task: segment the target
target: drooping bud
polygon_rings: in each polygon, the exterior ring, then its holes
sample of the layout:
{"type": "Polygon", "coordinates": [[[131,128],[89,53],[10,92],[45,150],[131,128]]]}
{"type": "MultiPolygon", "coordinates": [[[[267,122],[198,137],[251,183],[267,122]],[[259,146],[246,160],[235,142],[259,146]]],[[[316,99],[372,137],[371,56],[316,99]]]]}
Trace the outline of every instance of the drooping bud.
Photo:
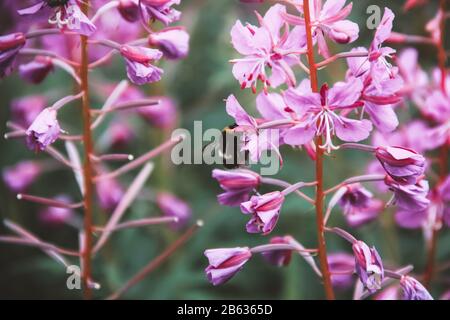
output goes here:
{"type": "Polygon", "coordinates": [[[225,283],[241,270],[247,261],[251,258],[252,254],[249,247],[237,248],[232,248],[212,249],[206,250],[204,254],[208,258],[209,264],[205,271],[209,281],[214,285],[219,285],[225,283]]]}

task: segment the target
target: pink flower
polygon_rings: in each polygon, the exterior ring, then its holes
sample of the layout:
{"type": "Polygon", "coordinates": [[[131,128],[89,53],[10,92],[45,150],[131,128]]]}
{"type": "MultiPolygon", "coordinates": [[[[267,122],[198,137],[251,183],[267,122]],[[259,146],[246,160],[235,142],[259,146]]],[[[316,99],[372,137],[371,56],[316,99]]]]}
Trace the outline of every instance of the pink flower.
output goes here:
{"type": "Polygon", "coordinates": [[[10,74],[12,70],[16,57],[20,49],[25,45],[26,39],[24,33],[15,33],[1,36],[0,37],[0,79],[10,74]]]}
{"type": "Polygon", "coordinates": [[[169,193],[165,192],[160,192],[157,196],[156,202],[158,206],[163,213],[167,217],[173,217],[178,218],[178,221],[172,224],[171,227],[176,230],[178,230],[186,226],[192,216],[192,212],[190,206],[186,202],[175,196],[169,193]]]}
{"type": "Polygon", "coordinates": [[[425,167],[425,158],[421,155],[415,152],[414,150],[401,147],[392,147],[378,147],[375,152],[376,156],[389,176],[396,181],[403,184],[415,184],[419,178],[423,175],[425,167]]]}
{"type": "Polygon", "coordinates": [[[135,137],[135,133],[132,128],[128,123],[122,121],[116,120],[108,127],[107,136],[109,140],[110,145],[115,148],[122,148],[128,145],[135,137]]]}
{"type": "Polygon", "coordinates": [[[61,131],[57,118],[57,111],[50,108],[46,108],[39,114],[30,126],[26,131],[27,139],[26,139],[28,147],[32,150],[38,151],[42,151],[46,149],[46,147],[55,142],[58,138],[61,131]]]}
{"type": "Polygon", "coordinates": [[[37,84],[41,83],[54,68],[53,64],[50,58],[41,56],[38,56],[32,61],[26,64],[19,65],[19,73],[21,78],[33,84],[37,84]]]}
{"type": "Polygon", "coordinates": [[[373,198],[373,194],[369,191],[359,184],[354,184],[347,186],[347,190],[338,203],[343,208],[343,212],[348,224],[352,227],[358,227],[372,221],[377,218],[384,206],[382,201],[373,198]]]}
{"type": "Polygon", "coordinates": [[[122,55],[126,61],[128,78],[134,83],[138,85],[155,82],[161,80],[161,75],[163,74],[163,70],[151,64],[154,60],[158,60],[162,57],[163,53],[159,50],[140,47],[134,47],[127,45],[123,45],[120,51],[122,55]]]}
{"type": "Polygon", "coordinates": [[[375,86],[380,92],[383,92],[380,82],[387,78],[392,78],[396,71],[392,69],[392,65],[385,59],[391,58],[396,51],[389,47],[382,47],[383,43],[388,39],[391,33],[393,22],[395,16],[389,8],[385,8],[383,17],[375,33],[374,39],[371,44],[369,50],[362,47],[355,48],[350,51],[355,52],[367,52],[367,57],[358,57],[346,58],[354,77],[368,76],[370,75],[375,86]]]}
{"type": "Polygon", "coordinates": [[[181,16],[180,12],[172,8],[173,5],[179,5],[182,0],[141,0],[141,6],[143,6],[143,13],[146,21],[153,20],[160,20],[163,24],[167,26],[172,23],[179,20],[181,16]]]}
{"type": "Polygon", "coordinates": [[[250,154],[250,159],[255,162],[259,160],[263,152],[267,150],[274,150],[278,153],[278,148],[280,141],[279,133],[276,129],[258,130],[258,121],[247,113],[238,102],[234,95],[230,95],[226,101],[226,110],[229,115],[234,118],[237,126],[236,131],[242,134],[241,138],[243,145],[240,151],[248,151],[250,154]]]}
{"type": "Polygon", "coordinates": [[[36,119],[40,112],[46,107],[48,102],[46,97],[38,95],[35,95],[16,99],[12,101],[11,106],[12,120],[16,123],[22,126],[26,127],[30,126],[32,122],[36,119]]]}
{"type": "Polygon", "coordinates": [[[188,55],[189,49],[189,35],[183,27],[171,27],[173,28],[168,28],[155,33],[150,34],[148,39],[150,46],[155,46],[162,51],[165,57],[169,59],[180,59],[184,58],[188,55]]]}
{"type": "Polygon", "coordinates": [[[138,4],[138,0],[120,0],[118,10],[122,17],[122,18],[131,23],[136,22],[140,19],[140,12],[138,4]]]}
{"type": "Polygon", "coordinates": [[[446,179],[439,185],[438,190],[438,194],[443,204],[443,220],[447,227],[450,227],[450,175],[448,175],[446,179]]]}
{"type": "Polygon", "coordinates": [[[427,3],[429,1],[427,0],[406,0],[406,1],[403,8],[404,8],[405,11],[412,9],[416,7],[421,6],[427,3]]]}
{"type": "Polygon", "coordinates": [[[403,94],[406,94],[416,105],[420,106],[424,104],[424,100],[427,94],[427,87],[429,80],[427,73],[422,69],[418,62],[418,53],[417,49],[413,48],[407,48],[401,51],[396,61],[399,71],[400,75],[404,81],[404,86],[402,90],[403,94]]]}
{"type": "Polygon", "coordinates": [[[359,79],[354,78],[348,82],[339,82],[335,84],[333,88],[329,89],[327,85],[322,86],[320,93],[313,93],[309,85],[309,80],[304,80],[302,84],[296,89],[289,89],[285,94],[285,99],[288,106],[296,112],[298,118],[300,119],[298,124],[289,129],[283,137],[285,143],[292,145],[301,145],[309,143],[315,136],[322,135],[325,137],[325,143],[320,147],[329,150],[336,149],[331,138],[335,135],[343,141],[356,142],[366,139],[372,129],[372,123],[366,119],[360,120],[354,120],[340,114],[340,112],[349,111],[362,105],[357,101],[360,97],[363,84],[359,79]]]}
{"type": "Polygon", "coordinates": [[[96,31],[96,27],[81,10],[76,0],[69,0],[65,1],[40,1],[29,7],[17,11],[21,15],[33,15],[42,10],[46,10],[50,11],[48,15],[52,14],[48,21],[51,24],[57,25],[57,27],[64,31],[68,31],[75,32],[82,35],[91,36],[96,31]]]}
{"type": "Polygon", "coordinates": [[[331,274],[331,279],[332,283],[335,288],[345,290],[352,286],[353,282],[353,275],[355,268],[355,260],[353,256],[349,254],[341,252],[342,253],[332,253],[328,255],[328,263],[331,274]]]}
{"type": "MultiPolygon", "coordinates": [[[[352,3],[346,6],[345,7],[346,0],[327,0],[322,7],[322,1],[310,0],[309,3],[312,29],[314,40],[317,40],[320,54],[326,57],[330,56],[325,37],[326,36],[336,43],[343,44],[351,43],[358,38],[359,28],[357,24],[351,21],[345,19],[350,15],[352,8],[352,3]]],[[[284,13],[283,16],[289,23],[302,26],[305,24],[304,19],[299,17],[284,13]]],[[[302,6],[298,6],[300,12],[303,12],[302,6]]]]}
{"type": "MultiPolygon", "coordinates": [[[[75,214],[74,210],[68,208],[52,207],[48,207],[43,209],[39,212],[39,219],[45,224],[52,226],[59,226],[69,222],[74,218],[75,214]]],[[[71,202],[69,197],[65,195],[59,195],[55,199],[60,201],[69,203],[71,202]]]]}
{"type": "Polygon", "coordinates": [[[251,214],[252,217],[246,226],[247,232],[252,233],[262,233],[265,235],[270,233],[275,226],[278,220],[280,211],[284,201],[284,196],[279,190],[262,195],[256,195],[251,197],[249,201],[244,202],[240,204],[241,211],[245,214],[251,214]]]}
{"type": "Polygon", "coordinates": [[[400,210],[408,210],[414,212],[418,212],[427,209],[430,203],[430,201],[427,197],[429,189],[428,181],[424,180],[419,180],[416,184],[410,185],[406,185],[400,184],[392,179],[388,177],[384,180],[390,189],[390,190],[394,192],[394,199],[395,203],[400,210]]]}
{"type": "Polygon", "coordinates": [[[167,129],[174,128],[178,120],[178,109],[176,104],[174,100],[169,97],[161,96],[154,96],[155,100],[159,100],[159,104],[147,107],[142,107],[138,108],[138,113],[146,120],[155,127],[163,129],[167,129]]]}
{"type": "Polygon", "coordinates": [[[352,246],[355,258],[355,268],[358,275],[362,283],[370,292],[374,292],[381,288],[381,283],[384,277],[384,270],[382,262],[380,257],[378,253],[374,247],[370,248],[364,242],[360,241],[356,241],[352,246]]]}
{"type": "Polygon", "coordinates": [[[121,200],[124,194],[124,190],[117,180],[113,179],[101,179],[95,183],[96,189],[99,202],[101,209],[111,211],[115,209],[121,200]]]}
{"type": "Polygon", "coordinates": [[[231,170],[227,171],[218,169],[214,169],[211,176],[219,181],[220,187],[226,191],[219,195],[218,198],[219,203],[223,205],[234,206],[238,206],[249,199],[251,192],[259,187],[261,179],[259,175],[249,170],[241,169],[231,170]]]}
{"type": "MultiPolygon", "coordinates": [[[[271,251],[263,252],[262,254],[266,261],[275,266],[279,267],[286,266],[290,263],[292,255],[292,250],[275,250],[271,251]]],[[[291,244],[292,238],[291,236],[286,236],[282,237],[278,236],[270,239],[270,244],[291,244]]]]}
{"type": "Polygon", "coordinates": [[[41,166],[36,162],[32,161],[23,161],[13,166],[3,169],[3,179],[8,188],[13,192],[17,193],[24,192],[38,177],[41,174],[42,170],[41,166]]]}
{"type": "Polygon", "coordinates": [[[238,248],[208,249],[204,253],[209,262],[209,266],[205,269],[209,282],[216,286],[225,283],[241,270],[246,262],[251,258],[252,254],[248,247],[238,248]]]}
{"type": "Polygon", "coordinates": [[[292,86],[295,85],[295,76],[290,66],[299,62],[299,55],[305,52],[306,39],[304,27],[297,27],[290,31],[285,25],[285,32],[280,36],[280,31],[284,24],[281,14],[286,12],[285,6],[276,4],[269,9],[264,17],[257,15],[261,26],[257,27],[250,24],[243,26],[240,20],[236,22],[231,31],[232,44],[239,53],[245,56],[244,58],[231,60],[233,64],[233,75],[239,82],[242,88],[251,88],[256,94],[256,86],[258,79],[263,83],[264,91],[267,92],[267,87],[270,86],[274,88],[284,83],[292,86]],[[271,75],[266,74],[266,68],[271,68],[271,75]]]}
{"type": "Polygon", "coordinates": [[[423,285],[415,279],[409,276],[403,276],[401,279],[400,284],[403,291],[403,300],[434,300],[433,298],[423,285]]]}

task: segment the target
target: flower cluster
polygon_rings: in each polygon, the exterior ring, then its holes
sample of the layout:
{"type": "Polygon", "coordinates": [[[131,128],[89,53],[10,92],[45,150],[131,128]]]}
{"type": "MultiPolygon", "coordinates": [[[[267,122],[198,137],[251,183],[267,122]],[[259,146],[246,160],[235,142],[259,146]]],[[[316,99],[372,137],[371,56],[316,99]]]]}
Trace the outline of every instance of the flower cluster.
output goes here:
{"type": "MultiPolygon", "coordinates": [[[[444,146],[443,153],[448,152],[450,107],[450,76],[446,75],[445,67],[433,74],[434,82],[430,82],[428,75],[418,65],[415,49],[404,49],[397,57],[396,50],[388,46],[389,42],[406,42],[409,37],[392,31],[395,14],[387,7],[368,47],[355,47],[349,51],[332,54],[329,41],[339,44],[352,44],[358,42],[359,26],[348,19],[352,9],[352,3],[346,4],[345,0],[306,0],[282,2],[292,7],[276,3],[263,15],[256,13],[259,26],[237,21],[231,29],[231,43],[241,57],[231,60],[233,74],[242,89],[250,88],[256,96],[257,117],[247,113],[232,94],[226,99],[226,112],[233,118],[242,141],[242,151],[249,152],[251,160],[258,160],[266,149],[275,152],[282,159],[281,147],[303,148],[316,164],[316,181],[291,183],[282,180],[261,176],[245,167],[228,171],[214,169],[213,176],[225,191],[217,198],[222,205],[239,206],[243,214],[250,217],[245,231],[265,235],[274,232],[287,196],[296,195],[316,207],[319,246],[317,250],[321,268],[316,267],[312,254],[303,255],[324,283],[328,299],[333,297],[333,287],[348,287],[354,273],[364,289],[359,297],[366,297],[384,288],[386,277],[399,280],[406,299],[430,299],[431,295],[418,281],[406,275],[412,269],[387,270],[377,250],[340,228],[330,226],[330,217],[336,205],[341,208],[347,223],[351,228],[357,228],[375,220],[391,205],[396,208],[395,218],[401,227],[425,227],[426,240],[448,220],[449,179],[446,172],[446,153],[441,160],[441,178],[432,189],[426,177],[434,167],[422,153],[444,146]],[[367,153],[373,158],[368,174],[351,177],[328,189],[323,188],[323,158],[345,148],[367,153]],[[317,72],[338,61],[345,61],[347,69],[344,78],[331,85],[318,82],[317,72]],[[323,232],[331,232],[347,240],[352,246],[353,256],[343,252],[327,255],[323,232]],[[408,124],[400,124],[398,114],[404,112],[399,106],[412,101],[423,115],[423,120],[415,120],[408,124]],[[384,192],[391,191],[391,200],[377,197],[362,184],[369,182],[384,192]],[[315,186],[315,200],[298,189],[315,186]],[[259,189],[264,185],[282,189],[260,194],[259,189]],[[321,206],[324,200],[328,202],[324,217],[321,206]],[[323,59],[315,61],[315,49],[323,59]],[[302,73],[306,75],[301,81],[295,76],[302,73]],[[370,138],[373,144],[361,144],[370,138]],[[263,85],[258,94],[258,82],[263,85]]],[[[205,254],[210,261],[206,271],[209,281],[215,285],[223,283],[235,275],[252,256],[253,249],[243,248],[206,250],[205,254]]],[[[292,250],[276,250],[274,245],[298,243],[292,236],[275,236],[270,242],[264,255],[267,261],[277,266],[285,266],[290,262],[292,250]]],[[[443,34],[439,21],[431,21],[427,27],[431,37],[425,41],[441,47],[443,34]]],[[[406,8],[418,5],[418,2],[408,1],[406,8]]]]}
{"type": "Polygon", "coordinates": [[[69,84],[56,91],[18,98],[11,103],[11,118],[7,125],[10,131],[4,135],[6,139],[23,138],[32,154],[47,153],[51,159],[25,160],[3,169],[3,179],[8,188],[17,195],[17,199],[34,202],[45,206],[39,212],[39,220],[45,224],[60,228],[70,226],[76,228],[80,236],[80,249],[74,252],[45,243],[10,220],[4,223],[18,237],[2,237],[11,242],[36,246],[65,266],[74,264],[68,261],[71,255],[80,258],[83,281],[88,299],[90,290],[100,287],[92,278],[90,263],[92,256],[104,246],[111,233],[123,229],[159,224],[168,224],[177,232],[190,225],[192,213],[189,204],[168,191],[149,190],[145,184],[153,169],[152,159],[174,146],[182,137],[174,139],[168,137],[167,132],[177,126],[178,110],[175,101],[165,96],[148,97],[143,90],[131,85],[129,81],[106,82],[104,77],[97,77],[119,54],[123,59],[127,77],[133,84],[142,85],[159,81],[164,75],[164,68],[155,64],[162,60],[178,60],[186,57],[189,52],[189,35],[184,27],[171,25],[180,19],[181,13],[175,9],[181,0],[159,1],[153,0],[83,1],[75,0],[57,1],[43,0],[26,7],[20,0],[13,5],[19,16],[29,16],[16,22],[12,29],[25,30],[0,36],[0,78],[17,70],[22,80],[37,86],[62,69],[72,81],[61,81],[69,84]],[[58,194],[53,199],[29,194],[28,190],[41,190],[34,187],[39,177],[67,167],[73,172],[82,198],[75,202],[76,195],[58,194]],[[126,151],[138,137],[129,123],[133,117],[140,117],[157,130],[165,132],[162,144],[136,158],[126,151]],[[125,212],[140,194],[144,200],[152,199],[162,216],[120,222],[125,212]],[[66,111],[75,100],[82,100],[82,117],[84,129],[81,134],[73,134],[70,130],[76,131],[76,122],[66,116],[66,111]],[[140,171],[128,187],[119,179],[125,174],[142,166],[140,171]],[[49,105],[50,95],[74,89],[76,94],[66,96],[49,105]],[[108,215],[100,220],[95,202],[108,215]],[[164,27],[158,27],[155,20],[163,22],[164,27]],[[106,219],[107,223],[102,227],[99,222],[106,219]],[[96,241],[91,237],[94,233],[99,237],[96,241]],[[93,136],[98,138],[94,146],[93,136]],[[90,74],[96,74],[95,80],[90,74]]]}

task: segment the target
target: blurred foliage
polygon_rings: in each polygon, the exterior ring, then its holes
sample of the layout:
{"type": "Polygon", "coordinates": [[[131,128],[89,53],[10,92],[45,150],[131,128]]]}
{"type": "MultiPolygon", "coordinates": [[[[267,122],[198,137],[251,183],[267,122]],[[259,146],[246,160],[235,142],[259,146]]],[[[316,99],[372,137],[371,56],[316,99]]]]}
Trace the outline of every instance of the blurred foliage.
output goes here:
{"type": "MultiPolygon", "coordinates": [[[[268,266],[259,256],[249,262],[242,271],[226,285],[214,287],[207,282],[203,271],[207,263],[202,251],[208,248],[258,245],[267,242],[269,238],[247,234],[244,227],[247,219],[237,208],[220,207],[215,196],[221,191],[211,176],[212,167],[204,165],[192,165],[165,168],[164,161],[160,161],[150,183],[154,189],[165,188],[188,200],[192,206],[196,219],[203,219],[205,224],[187,244],[141,283],[127,293],[126,298],[155,299],[306,299],[323,298],[323,290],[319,281],[306,263],[299,257],[295,257],[289,267],[281,269],[268,266]]],[[[231,75],[229,60],[237,55],[230,45],[229,31],[236,19],[254,21],[253,9],[264,12],[264,6],[241,5],[237,0],[183,0],[183,24],[188,26],[191,36],[191,50],[188,59],[174,64],[166,64],[167,74],[162,84],[147,90],[157,92],[164,91],[178,100],[182,114],[180,126],[191,130],[195,120],[203,120],[203,128],[222,128],[232,122],[225,112],[223,99],[233,92],[248,110],[254,110],[254,97],[249,91],[241,92],[238,84],[231,75]]],[[[0,244],[0,298],[80,298],[80,292],[66,290],[66,275],[62,267],[36,249],[0,244]]],[[[114,235],[111,242],[95,260],[93,277],[104,285],[97,297],[104,297],[121,285],[177,238],[177,234],[161,226],[119,232],[114,235]]],[[[394,225],[392,212],[387,210],[378,221],[354,231],[357,236],[376,246],[388,265],[414,264],[418,273],[424,269],[425,252],[421,232],[401,230],[394,225]]],[[[77,233],[69,227],[56,229],[43,226],[36,218],[37,205],[17,201],[2,183],[0,187],[0,217],[12,219],[25,226],[44,239],[72,248],[77,247],[77,233]]],[[[360,38],[355,45],[366,45],[371,41],[373,32],[365,27],[366,9],[370,4],[388,5],[396,12],[395,31],[423,34],[423,24],[433,16],[436,7],[432,4],[403,15],[401,8],[402,1],[377,1],[359,0],[355,2],[351,18],[360,25],[360,38]]],[[[5,132],[4,124],[9,117],[9,107],[11,99],[33,93],[50,92],[51,100],[71,91],[71,85],[64,74],[58,72],[36,87],[25,85],[15,75],[0,82],[0,131],[5,132]]],[[[307,247],[313,247],[316,242],[314,211],[309,205],[295,197],[290,197],[284,207],[278,226],[272,235],[292,234],[307,247]]],[[[365,155],[347,151],[337,153],[326,161],[325,184],[331,186],[351,175],[362,174],[369,160],[365,155]]],[[[282,151],[285,161],[279,177],[291,182],[313,180],[313,164],[303,152],[285,147],[282,151]]],[[[78,195],[71,172],[60,170],[40,178],[29,193],[51,196],[62,192],[78,195]]],[[[20,141],[6,141],[2,139],[0,143],[0,164],[2,168],[22,160],[46,156],[31,154],[20,141]]],[[[139,135],[135,142],[126,150],[140,155],[161,140],[161,133],[149,129],[137,117],[129,116],[139,135]]],[[[149,201],[141,198],[126,214],[126,219],[158,215],[157,208],[149,201]]],[[[340,61],[320,73],[320,81],[335,82],[343,77],[346,65],[340,61]]],[[[448,258],[450,254],[450,235],[445,231],[439,239],[439,259],[448,258]]],[[[81,126],[77,122],[79,109],[75,107],[68,114],[64,112],[63,123],[68,124],[72,132],[81,126]]],[[[328,251],[350,251],[349,246],[336,237],[328,236],[328,251]]],[[[435,63],[434,51],[425,47],[421,49],[421,63],[428,67],[435,63]]],[[[116,67],[111,67],[103,79],[119,79],[125,75],[121,63],[116,67]]],[[[337,209],[332,218],[333,225],[345,226],[342,216],[337,209]]],[[[95,214],[100,222],[106,220],[105,213],[99,211],[95,214]]],[[[338,298],[351,298],[351,292],[340,292],[338,298]]],[[[438,285],[432,292],[435,296],[441,293],[443,288],[438,285]]],[[[0,225],[0,233],[4,234],[8,231],[0,225]]],[[[332,46],[334,51],[346,48],[332,46]]]]}

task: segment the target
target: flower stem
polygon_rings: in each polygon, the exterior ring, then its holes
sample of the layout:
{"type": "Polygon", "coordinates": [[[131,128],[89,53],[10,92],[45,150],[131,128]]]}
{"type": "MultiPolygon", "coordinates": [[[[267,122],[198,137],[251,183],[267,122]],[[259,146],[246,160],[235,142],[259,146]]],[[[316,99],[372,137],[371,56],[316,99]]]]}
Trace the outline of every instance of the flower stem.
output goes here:
{"type": "MultiPolygon", "coordinates": [[[[84,174],[84,204],[85,208],[84,213],[84,249],[82,253],[83,258],[82,275],[84,294],[85,299],[92,299],[92,290],[88,283],[91,277],[92,228],[93,224],[92,220],[93,212],[93,187],[92,183],[93,171],[90,155],[94,153],[93,148],[92,135],[90,127],[91,123],[89,96],[88,69],[89,64],[88,57],[88,38],[85,36],[81,36],[81,62],[80,71],[81,89],[84,93],[82,99],[83,133],[84,155],[83,176],[84,174]]],[[[81,9],[86,15],[89,7],[89,1],[87,0],[81,3],[81,9]]]]}
{"type": "MultiPolygon", "coordinates": [[[[446,62],[447,56],[445,48],[445,18],[443,17],[440,22],[441,38],[437,45],[439,67],[441,74],[441,81],[440,85],[443,95],[447,97],[446,78],[446,62]]],[[[429,288],[434,274],[434,270],[437,250],[439,229],[434,228],[427,256],[427,262],[423,281],[426,288],[429,288]]],[[[441,148],[440,153],[440,180],[442,181],[445,179],[448,172],[448,145],[444,144],[441,148]]],[[[440,0],[440,9],[444,15],[446,11],[446,0],[440,0]]]]}
{"type": "MultiPolygon", "coordinates": [[[[319,261],[322,273],[326,296],[327,300],[334,300],[334,295],[328,263],[327,259],[326,246],[324,234],[324,221],[323,216],[324,198],[323,175],[323,161],[324,151],[318,146],[322,145],[322,138],[320,135],[316,140],[316,179],[317,183],[316,198],[315,205],[316,203],[316,218],[318,238],[319,261]]],[[[309,3],[310,4],[309,0],[303,0],[303,8],[307,40],[308,60],[309,64],[311,85],[312,91],[318,92],[318,88],[317,67],[314,60],[314,54],[309,3]]]]}

